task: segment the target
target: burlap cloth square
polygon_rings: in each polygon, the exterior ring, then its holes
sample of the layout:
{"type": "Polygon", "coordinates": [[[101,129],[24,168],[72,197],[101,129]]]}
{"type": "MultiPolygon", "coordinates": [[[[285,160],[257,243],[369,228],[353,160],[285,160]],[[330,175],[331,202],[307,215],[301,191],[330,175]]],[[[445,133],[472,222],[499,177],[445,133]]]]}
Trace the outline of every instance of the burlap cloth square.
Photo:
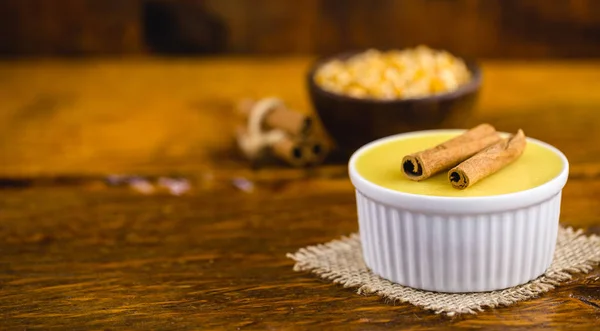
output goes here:
{"type": "Polygon", "coordinates": [[[522,285],[498,291],[476,293],[456,294],[423,291],[396,284],[381,278],[370,271],[363,261],[360,238],[357,234],[327,243],[303,248],[287,256],[296,261],[294,271],[309,271],[323,278],[348,287],[358,288],[358,294],[376,294],[392,302],[407,302],[439,314],[453,315],[465,313],[475,314],[487,307],[507,306],[517,302],[535,297],[554,288],[561,282],[570,279],[573,273],[588,272],[600,261],[600,237],[595,235],[587,236],[580,230],[575,231],[571,228],[559,227],[556,248],[552,264],[543,276],[522,285]]]}

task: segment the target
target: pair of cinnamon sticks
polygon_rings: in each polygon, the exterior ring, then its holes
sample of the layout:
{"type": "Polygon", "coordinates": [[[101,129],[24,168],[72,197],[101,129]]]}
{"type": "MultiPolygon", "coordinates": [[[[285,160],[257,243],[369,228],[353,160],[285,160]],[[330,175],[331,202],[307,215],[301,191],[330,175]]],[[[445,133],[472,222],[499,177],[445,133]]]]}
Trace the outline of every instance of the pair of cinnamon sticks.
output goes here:
{"type": "Polygon", "coordinates": [[[246,99],[239,102],[237,107],[244,123],[237,130],[238,144],[247,158],[254,161],[261,158],[267,153],[294,167],[300,167],[319,164],[324,160],[327,154],[327,146],[324,140],[314,133],[314,121],[312,117],[290,109],[280,99],[271,98],[259,100],[246,99]],[[253,121],[260,126],[260,132],[250,132],[253,121]]]}
{"type": "Polygon", "coordinates": [[[452,139],[432,148],[405,156],[402,162],[403,172],[408,179],[418,181],[424,180],[449,168],[448,179],[453,187],[459,189],[465,189],[500,170],[520,157],[526,146],[526,137],[521,129],[516,134],[504,139],[498,133],[492,125],[486,124],[481,124],[452,139]]]}

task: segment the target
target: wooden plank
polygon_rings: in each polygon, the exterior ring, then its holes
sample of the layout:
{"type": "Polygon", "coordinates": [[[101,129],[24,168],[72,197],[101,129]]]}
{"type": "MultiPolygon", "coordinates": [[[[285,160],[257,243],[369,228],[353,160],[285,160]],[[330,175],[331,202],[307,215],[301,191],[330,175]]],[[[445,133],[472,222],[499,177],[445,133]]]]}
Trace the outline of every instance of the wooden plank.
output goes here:
{"type": "Polygon", "coordinates": [[[177,52],[202,54],[216,52],[254,54],[323,54],[367,47],[394,48],[426,44],[451,50],[460,54],[475,57],[551,58],[590,57],[600,56],[600,4],[594,0],[547,1],[537,0],[466,0],[444,1],[435,0],[407,1],[381,0],[365,2],[358,0],[306,0],[301,3],[272,0],[227,0],[178,1],[150,0],[143,1],[95,0],[3,0],[0,4],[0,30],[5,31],[0,37],[0,53],[12,55],[87,55],[153,52],[164,53],[177,52]],[[146,15],[146,10],[157,5],[157,15],[146,15]]]}
{"type": "MultiPolygon", "coordinates": [[[[135,59],[123,60],[89,60],[77,62],[51,61],[8,62],[0,63],[0,146],[4,162],[0,162],[0,175],[38,175],[80,172],[85,173],[199,171],[206,169],[240,168],[239,156],[233,148],[232,130],[233,104],[244,97],[280,96],[291,107],[306,112],[312,112],[303,81],[312,58],[262,58],[252,59],[231,57],[196,60],[135,59]],[[223,156],[215,162],[214,155],[223,156]]],[[[599,115],[600,97],[596,92],[600,87],[599,62],[541,62],[537,64],[496,61],[488,61],[483,64],[484,80],[481,98],[476,111],[464,121],[464,128],[486,120],[503,130],[514,131],[522,127],[527,134],[555,145],[566,153],[573,164],[594,163],[600,144],[599,115]]]]}
{"type": "Polygon", "coordinates": [[[0,36],[0,54],[33,56],[40,55],[59,55],[66,56],[134,53],[141,53],[144,49],[143,33],[140,20],[141,16],[141,1],[137,0],[123,1],[110,0],[106,1],[84,0],[4,0],[0,5],[0,28],[3,32],[0,36]]]}
{"type": "MultiPolygon", "coordinates": [[[[302,246],[321,243],[358,230],[353,193],[347,180],[307,180],[287,182],[276,187],[265,184],[251,195],[226,185],[181,197],[161,195],[144,196],[120,189],[53,187],[0,192],[0,234],[5,239],[0,246],[3,255],[0,271],[3,295],[1,306],[4,318],[0,323],[5,330],[22,327],[95,329],[107,326],[156,329],[163,328],[290,328],[294,325],[315,328],[345,327],[379,329],[397,326],[417,330],[454,326],[460,328],[501,326],[534,329],[540,326],[559,328],[596,326],[598,313],[598,269],[537,298],[505,308],[493,309],[475,316],[445,318],[407,304],[391,305],[374,296],[362,296],[349,289],[322,281],[311,275],[292,271],[292,262],[284,256],[302,246]]],[[[565,194],[565,213],[571,225],[599,224],[600,212],[592,209],[594,191],[600,190],[600,179],[588,183],[575,183],[565,194]],[[573,194],[585,185],[587,194],[573,194]],[[583,205],[588,209],[577,215],[583,205]]]]}
{"type": "MultiPolygon", "coordinates": [[[[278,168],[252,170],[231,147],[231,104],[240,98],[279,95],[295,109],[311,111],[302,80],[312,58],[291,58],[154,59],[0,62],[0,238],[0,269],[2,329],[96,329],[119,326],[134,329],[260,328],[313,328],[388,329],[395,326],[411,329],[497,327],[590,329],[597,326],[600,268],[579,277],[538,298],[473,316],[441,317],[406,304],[391,305],[374,296],[367,296],[292,270],[293,262],[284,255],[304,246],[325,242],[358,230],[354,194],[343,163],[303,170],[278,168]],[[190,193],[179,197],[161,193],[144,195],[129,188],[106,185],[105,176],[116,173],[158,175],[185,174],[191,183],[190,193]],[[239,190],[232,181],[241,178],[253,183],[252,191],[239,190]]],[[[561,223],[600,234],[600,213],[596,198],[600,192],[600,152],[598,120],[600,63],[595,61],[526,63],[487,61],[483,63],[485,81],[479,106],[464,122],[465,127],[485,120],[506,131],[522,127],[528,134],[554,144],[566,153],[571,162],[571,176],[563,192],[561,223]]]]}

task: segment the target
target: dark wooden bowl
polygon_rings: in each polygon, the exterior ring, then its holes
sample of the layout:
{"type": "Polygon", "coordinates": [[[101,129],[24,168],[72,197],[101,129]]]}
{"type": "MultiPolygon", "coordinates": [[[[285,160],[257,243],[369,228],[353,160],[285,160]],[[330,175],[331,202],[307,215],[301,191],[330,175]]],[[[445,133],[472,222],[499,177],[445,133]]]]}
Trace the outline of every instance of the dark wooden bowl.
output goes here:
{"type": "Polygon", "coordinates": [[[346,59],[359,52],[348,52],[331,57],[323,58],[317,61],[308,72],[307,79],[309,94],[314,108],[324,127],[336,143],[338,157],[346,159],[358,148],[374,140],[391,135],[405,132],[432,129],[459,127],[470,113],[476,101],[482,79],[480,67],[473,61],[465,61],[472,74],[472,80],[455,91],[421,98],[390,100],[361,99],[329,92],[319,87],[314,80],[315,71],[324,63],[334,59],[346,59]]]}

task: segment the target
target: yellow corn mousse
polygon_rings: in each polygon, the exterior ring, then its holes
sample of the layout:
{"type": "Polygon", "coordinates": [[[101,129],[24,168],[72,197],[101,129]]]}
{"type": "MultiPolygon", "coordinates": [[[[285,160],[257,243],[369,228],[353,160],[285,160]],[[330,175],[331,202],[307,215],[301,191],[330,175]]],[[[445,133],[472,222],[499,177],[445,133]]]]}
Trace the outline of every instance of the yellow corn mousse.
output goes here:
{"type": "Polygon", "coordinates": [[[429,133],[390,140],[371,147],[359,154],[355,162],[355,166],[358,173],[367,180],[375,184],[389,189],[413,194],[435,196],[460,197],[474,197],[498,195],[512,193],[529,189],[542,185],[559,175],[563,168],[563,162],[559,155],[538,143],[528,141],[524,152],[518,159],[504,168],[463,191],[452,187],[448,180],[447,170],[420,182],[412,181],[405,177],[402,171],[402,158],[406,155],[418,152],[433,147],[450,139],[461,133],[439,132],[436,133],[429,133]]]}

